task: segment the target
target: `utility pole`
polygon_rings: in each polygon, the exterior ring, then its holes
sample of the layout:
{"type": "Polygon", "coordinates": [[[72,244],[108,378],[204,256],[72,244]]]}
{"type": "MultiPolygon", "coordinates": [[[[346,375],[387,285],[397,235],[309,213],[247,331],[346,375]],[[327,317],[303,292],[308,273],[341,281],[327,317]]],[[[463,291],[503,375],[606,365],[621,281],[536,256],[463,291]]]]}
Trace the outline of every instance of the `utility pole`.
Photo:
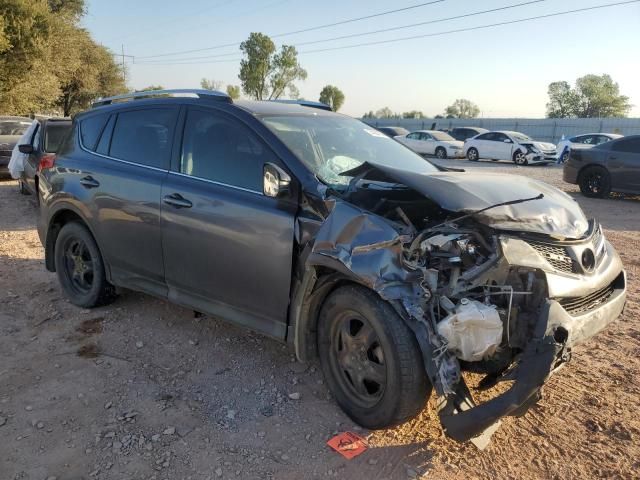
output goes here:
{"type": "Polygon", "coordinates": [[[122,75],[123,81],[126,85],[126,69],[125,58],[130,58],[133,62],[135,61],[135,57],[131,55],[125,55],[124,50],[124,46],[122,43],[121,48],[121,53],[122,71],[122,75]]]}

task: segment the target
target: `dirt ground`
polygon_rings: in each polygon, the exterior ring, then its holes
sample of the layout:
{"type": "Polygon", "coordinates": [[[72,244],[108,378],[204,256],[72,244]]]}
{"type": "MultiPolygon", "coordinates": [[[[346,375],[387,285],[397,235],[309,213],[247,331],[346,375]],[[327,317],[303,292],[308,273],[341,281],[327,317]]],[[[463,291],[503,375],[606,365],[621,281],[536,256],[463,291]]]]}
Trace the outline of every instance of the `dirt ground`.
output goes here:
{"type": "MultiPolygon", "coordinates": [[[[459,444],[444,438],[431,402],[418,418],[393,430],[370,432],[359,429],[341,412],[329,394],[317,365],[299,365],[286,346],[210,317],[195,318],[193,312],[146,295],[124,291],[112,305],[93,310],[75,308],[63,298],[55,274],[45,271],[42,250],[35,228],[37,213],[32,198],[20,196],[15,181],[0,181],[0,479],[172,479],[265,478],[290,479],[325,478],[364,479],[427,478],[450,479],[490,478],[639,478],[640,466],[640,319],[640,253],[640,197],[588,200],[562,182],[560,167],[517,167],[506,164],[481,163],[470,168],[504,171],[540,178],[572,193],[588,214],[602,221],[607,237],[620,252],[629,274],[629,299],[624,316],[600,335],[574,350],[573,360],[546,385],[541,402],[520,419],[507,418],[484,453],[469,444],[459,444]],[[324,444],[335,433],[347,430],[358,432],[369,440],[369,450],[348,462],[324,444]]],[[[468,168],[469,162],[447,161],[468,168]]]]}

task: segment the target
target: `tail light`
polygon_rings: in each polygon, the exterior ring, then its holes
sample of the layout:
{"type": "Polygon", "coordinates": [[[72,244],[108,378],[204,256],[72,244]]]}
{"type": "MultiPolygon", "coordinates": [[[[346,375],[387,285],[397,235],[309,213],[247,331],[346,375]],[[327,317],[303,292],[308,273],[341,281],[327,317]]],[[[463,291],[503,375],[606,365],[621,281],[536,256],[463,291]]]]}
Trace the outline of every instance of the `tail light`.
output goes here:
{"type": "Polygon", "coordinates": [[[43,156],[42,156],[38,165],[37,171],[40,172],[45,169],[48,169],[53,167],[55,163],[56,155],[54,154],[48,154],[43,156]]]}

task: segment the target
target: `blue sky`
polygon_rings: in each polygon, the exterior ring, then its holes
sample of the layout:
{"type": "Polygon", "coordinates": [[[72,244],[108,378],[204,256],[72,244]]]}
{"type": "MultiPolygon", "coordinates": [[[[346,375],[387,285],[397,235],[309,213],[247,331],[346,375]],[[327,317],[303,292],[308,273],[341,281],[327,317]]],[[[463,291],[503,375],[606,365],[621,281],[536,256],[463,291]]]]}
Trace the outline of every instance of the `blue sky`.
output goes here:
{"type": "MultiPolygon", "coordinates": [[[[304,53],[305,51],[454,30],[614,2],[616,0],[547,0],[513,9],[389,32],[298,47],[300,64],[308,71],[308,79],[298,84],[302,97],[315,100],[324,84],[338,85],[347,97],[342,112],[356,116],[388,105],[394,111],[420,110],[429,115],[436,115],[457,98],[468,98],[479,105],[484,117],[544,117],[548,83],[559,80],[573,81],[586,73],[610,74],[634,105],[631,116],[640,117],[640,3],[484,29],[341,50],[304,53]]],[[[426,0],[315,0],[153,0],[88,0],[88,13],[83,22],[95,39],[118,53],[124,44],[125,53],[136,56],[135,65],[128,59],[128,84],[134,89],[157,83],[167,88],[197,88],[202,77],[238,85],[239,49],[233,46],[200,52],[146,59],[142,57],[241,42],[253,31],[274,35],[419,4],[426,0]],[[183,60],[188,57],[214,56],[207,59],[183,60]]],[[[275,38],[276,45],[300,43],[416,23],[520,3],[527,0],[446,0],[438,3],[344,25],[275,38]]]]}

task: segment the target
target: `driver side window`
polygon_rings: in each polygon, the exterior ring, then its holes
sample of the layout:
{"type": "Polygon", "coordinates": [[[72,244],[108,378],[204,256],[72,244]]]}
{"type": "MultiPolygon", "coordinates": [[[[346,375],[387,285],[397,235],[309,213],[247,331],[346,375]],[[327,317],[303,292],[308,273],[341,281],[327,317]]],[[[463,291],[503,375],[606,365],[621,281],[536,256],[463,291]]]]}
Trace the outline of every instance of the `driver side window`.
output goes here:
{"type": "Polygon", "coordinates": [[[199,110],[189,110],[185,125],[180,167],[181,173],[235,187],[242,188],[257,192],[263,192],[263,167],[266,162],[273,161],[273,155],[264,148],[260,140],[248,127],[236,120],[214,112],[199,110]]]}

